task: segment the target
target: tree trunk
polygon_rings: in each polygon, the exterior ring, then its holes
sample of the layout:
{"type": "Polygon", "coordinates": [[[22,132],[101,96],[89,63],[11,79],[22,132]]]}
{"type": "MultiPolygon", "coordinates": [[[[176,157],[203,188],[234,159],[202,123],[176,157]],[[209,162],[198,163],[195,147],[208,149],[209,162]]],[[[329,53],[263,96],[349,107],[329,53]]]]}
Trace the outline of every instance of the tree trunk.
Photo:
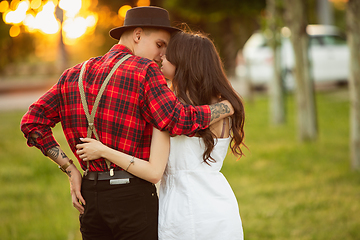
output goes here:
{"type": "Polygon", "coordinates": [[[309,59],[308,46],[309,48],[308,37],[306,30],[306,25],[307,25],[305,9],[305,2],[302,0],[285,0],[286,19],[291,32],[291,36],[290,38],[293,46],[295,59],[295,67],[296,93],[299,137],[300,141],[313,140],[317,139],[317,120],[315,102],[313,81],[311,67],[309,59]]]}
{"type": "Polygon", "coordinates": [[[318,23],[324,25],[333,25],[334,21],[333,9],[330,1],[328,0],[317,0],[317,7],[318,19],[318,23]]]}
{"type": "Polygon", "coordinates": [[[359,53],[360,45],[360,21],[359,17],[360,13],[360,2],[357,0],[349,0],[347,7],[347,15],[348,39],[348,43],[350,51],[350,72],[349,81],[350,103],[350,142],[351,164],[352,169],[356,170],[360,170],[360,67],[360,51],[359,53]]]}
{"type": "Polygon", "coordinates": [[[63,16],[63,11],[61,8],[57,7],[56,10],[56,16],[60,22],[59,40],[58,51],[58,55],[57,64],[58,68],[57,70],[61,73],[67,68],[69,67],[68,58],[66,48],[64,41],[62,32],[63,16]]]}
{"type": "Polygon", "coordinates": [[[221,52],[222,54],[224,67],[229,78],[233,78],[235,75],[235,65],[236,61],[235,61],[237,53],[235,50],[236,48],[236,42],[235,44],[236,39],[233,33],[231,17],[225,17],[220,23],[220,27],[221,27],[220,31],[222,36],[222,47],[221,52]]]}
{"type": "Polygon", "coordinates": [[[279,5],[278,0],[267,0],[267,11],[268,27],[272,33],[272,37],[270,40],[270,45],[273,51],[273,75],[269,85],[270,101],[270,111],[272,123],[276,125],[280,125],[285,123],[285,110],[284,91],[282,75],[281,62],[281,34],[280,29],[279,22],[281,22],[281,13],[279,10],[279,5]]]}

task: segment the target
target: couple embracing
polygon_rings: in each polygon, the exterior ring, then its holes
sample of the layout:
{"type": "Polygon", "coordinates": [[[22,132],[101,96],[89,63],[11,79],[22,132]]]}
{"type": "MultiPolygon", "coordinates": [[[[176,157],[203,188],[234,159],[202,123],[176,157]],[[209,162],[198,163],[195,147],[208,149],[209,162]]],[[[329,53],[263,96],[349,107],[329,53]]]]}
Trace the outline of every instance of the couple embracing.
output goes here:
{"type": "Polygon", "coordinates": [[[230,186],[220,171],[229,146],[233,154],[242,156],[241,145],[244,145],[244,108],[241,100],[226,77],[220,58],[212,41],[202,34],[187,33],[171,26],[167,10],[156,7],[137,7],[127,12],[123,26],[110,30],[110,36],[120,41],[104,55],[93,58],[64,71],[58,82],[33,104],[22,118],[21,127],[29,145],[39,148],[43,154],[53,160],[69,178],[73,205],[80,213],[80,229],[83,239],[156,240],[187,239],[244,239],[237,201],[230,186]],[[82,174],[62,150],[50,130],[60,121],[70,148],[77,158],[84,173],[82,174]],[[159,198],[155,184],[161,179],[159,198]]]}

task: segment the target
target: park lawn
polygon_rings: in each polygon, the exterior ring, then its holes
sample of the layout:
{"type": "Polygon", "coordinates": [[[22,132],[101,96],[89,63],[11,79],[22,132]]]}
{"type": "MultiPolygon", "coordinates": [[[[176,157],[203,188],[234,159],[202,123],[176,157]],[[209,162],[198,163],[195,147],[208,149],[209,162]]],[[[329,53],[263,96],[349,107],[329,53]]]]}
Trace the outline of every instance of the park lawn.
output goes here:
{"type": "MultiPolygon", "coordinates": [[[[72,205],[68,179],[66,175],[58,169],[57,165],[47,158],[36,148],[29,148],[26,144],[26,140],[20,130],[20,120],[25,111],[16,111],[12,112],[0,112],[1,119],[0,130],[1,134],[0,141],[0,157],[1,161],[0,176],[0,240],[49,240],[82,239],[79,231],[79,227],[77,210],[72,205]]],[[[54,132],[57,137],[58,142],[62,145],[69,157],[74,158],[67,144],[60,125],[55,127],[54,132]]]]}
{"type": "MultiPolygon", "coordinates": [[[[251,240],[264,239],[285,240],[360,239],[360,172],[350,171],[349,148],[349,103],[346,89],[325,93],[318,93],[316,98],[317,102],[319,129],[318,141],[302,143],[297,140],[294,96],[287,96],[287,125],[274,127],[269,122],[268,100],[265,95],[256,96],[254,103],[246,102],[246,142],[249,149],[244,150],[246,157],[237,160],[229,154],[224,164],[222,171],[229,181],[238,199],[244,229],[245,239],[251,240]]],[[[0,239],[37,239],[81,239],[77,211],[72,207],[67,177],[59,170],[55,164],[45,157],[36,148],[28,148],[19,128],[19,123],[24,111],[0,112],[1,120],[0,155],[1,159],[0,178],[0,239]]],[[[54,128],[56,137],[69,156],[74,158],[67,145],[60,126],[54,128]]]]}
{"type": "Polygon", "coordinates": [[[320,93],[316,96],[318,115],[319,136],[316,142],[301,143],[297,140],[295,103],[292,96],[287,97],[287,125],[275,127],[269,124],[269,111],[267,97],[258,97],[255,102],[246,104],[246,142],[249,150],[245,150],[246,157],[242,158],[238,161],[230,156],[222,171],[229,181],[237,197],[243,223],[245,239],[254,240],[263,239],[290,240],[360,239],[360,172],[350,171],[349,148],[349,105],[347,91],[342,90],[325,93],[320,93]]]}

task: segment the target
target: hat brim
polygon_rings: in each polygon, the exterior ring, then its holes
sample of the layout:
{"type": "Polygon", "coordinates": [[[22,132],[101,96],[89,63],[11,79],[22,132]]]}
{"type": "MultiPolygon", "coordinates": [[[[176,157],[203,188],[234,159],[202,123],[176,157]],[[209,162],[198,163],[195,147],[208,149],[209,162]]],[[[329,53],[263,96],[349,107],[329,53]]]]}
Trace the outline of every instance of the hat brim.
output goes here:
{"type": "Polygon", "coordinates": [[[122,34],[127,30],[131,28],[142,27],[146,27],[157,28],[165,30],[171,33],[183,31],[181,29],[173,27],[161,26],[157,26],[145,24],[144,25],[128,26],[124,26],[111,29],[109,33],[111,37],[117,40],[119,40],[122,34]]]}

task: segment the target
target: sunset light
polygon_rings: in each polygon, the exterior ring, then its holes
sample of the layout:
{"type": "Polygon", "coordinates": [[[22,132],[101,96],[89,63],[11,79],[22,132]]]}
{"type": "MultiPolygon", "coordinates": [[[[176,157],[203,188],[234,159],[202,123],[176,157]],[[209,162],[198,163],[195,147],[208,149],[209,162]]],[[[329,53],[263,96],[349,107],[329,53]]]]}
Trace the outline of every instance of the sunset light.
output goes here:
{"type": "Polygon", "coordinates": [[[82,1],[80,0],[60,0],[59,5],[59,7],[65,11],[67,17],[73,17],[77,15],[77,14],[80,10],[82,6],[82,1]]]}
{"type": "Polygon", "coordinates": [[[132,6],[126,5],[125,5],[121,7],[118,12],[119,17],[123,18],[124,20],[127,11],[132,8],[130,7],[132,6]]]}
{"type": "Polygon", "coordinates": [[[38,29],[44,33],[47,34],[54,34],[58,32],[60,28],[60,24],[54,15],[56,6],[55,5],[52,1],[48,1],[43,7],[42,11],[39,12],[34,19],[34,22],[30,21],[29,25],[30,24],[33,24],[28,26],[29,28],[38,29]]]}
{"type": "Polygon", "coordinates": [[[75,39],[80,37],[85,34],[88,27],[91,27],[95,25],[97,20],[94,16],[90,16],[86,18],[86,19],[82,17],[70,18],[64,21],[63,25],[63,29],[66,37],[71,39],[75,39]]]}
{"type": "MultiPolygon", "coordinates": [[[[22,32],[36,33],[36,32],[47,35],[62,34],[62,40],[65,44],[70,45],[76,44],[78,39],[86,35],[92,34],[99,21],[99,14],[101,14],[103,21],[110,16],[110,22],[115,26],[121,25],[124,19],[127,11],[133,7],[129,5],[120,6],[117,12],[117,16],[110,14],[109,10],[105,13],[106,9],[102,8],[98,13],[89,9],[95,9],[98,3],[94,0],[50,0],[46,1],[38,0],[14,0],[12,1],[0,0],[0,13],[2,13],[3,21],[7,24],[12,25],[9,31],[10,37],[18,37],[22,32]]],[[[150,6],[150,0],[138,0],[135,6],[150,6]]]]}
{"type": "Polygon", "coordinates": [[[1,1],[0,4],[0,12],[6,12],[9,8],[9,3],[6,1],[1,1]]]}
{"type": "Polygon", "coordinates": [[[15,37],[22,33],[20,31],[34,32],[38,31],[44,34],[55,34],[62,30],[65,44],[72,44],[77,39],[88,33],[92,32],[97,24],[98,18],[97,14],[86,9],[91,5],[91,0],[52,0],[45,2],[38,0],[21,0],[23,1],[16,0],[9,3],[6,1],[0,1],[0,12],[3,12],[3,19],[5,23],[13,25],[10,29],[9,34],[11,37],[15,37]],[[25,25],[24,29],[19,28],[20,25],[25,25]],[[62,13],[63,15],[58,16],[58,12],[62,13]]]}
{"type": "Polygon", "coordinates": [[[30,4],[30,7],[33,9],[37,9],[41,6],[41,2],[43,1],[40,0],[32,0],[30,4]]]}
{"type": "Polygon", "coordinates": [[[150,0],[138,0],[137,5],[138,7],[143,6],[150,6],[150,0]]]}
{"type": "Polygon", "coordinates": [[[4,20],[6,23],[13,24],[18,24],[22,22],[25,18],[26,17],[26,13],[30,6],[30,3],[27,1],[20,1],[15,11],[7,11],[4,15],[4,20]]]}

